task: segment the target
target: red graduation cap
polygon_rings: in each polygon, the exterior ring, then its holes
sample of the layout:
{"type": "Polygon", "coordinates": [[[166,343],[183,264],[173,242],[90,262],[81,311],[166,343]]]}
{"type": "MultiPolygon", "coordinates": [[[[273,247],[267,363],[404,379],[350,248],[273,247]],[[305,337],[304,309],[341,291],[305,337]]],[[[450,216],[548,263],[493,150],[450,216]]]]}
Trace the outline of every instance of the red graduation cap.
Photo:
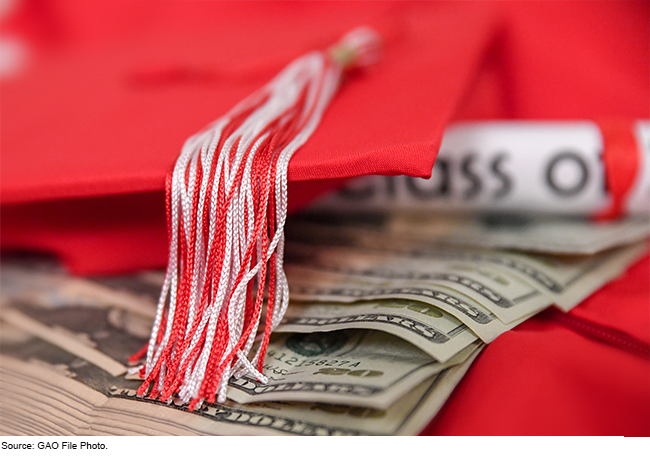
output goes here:
{"type": "Polygon", "coordinates": [[[516,2],[389,2],[317,3],[145,2],[105,3],[25,1],[5,20],[3,35],[22,41],[26,53],[22,68],[2,79],[2,248],[38,249],[56,253],[76,273],[106,273],[165,265],[167,246],[162,195],[165,174],[170,171],[185,140],[264,84],[292,60],[313,49],[323,49],[360,24],[376,28],[384,39],[383,57],[374,66],[347,79],[309,142],[294,155],[289,167],[290,210],[299,208],[320,192],[341,184],[337,179],[369,174],[429,176],[445,126],[453,119],[549,119],[648,118],[648,92],[647,5],[643,3],[599,2],[595,5],[567,2],[521,5],[516,2]]]}
{"type": "MultiPolygon", "coordinates": [[[[390,2],[328,3],[144,2],[106,3],[25,1],[6,18],[2,33],[24,44],[24,64],[2,79],[2,188],[2,249],[31,249],[53,252],[75,273],[108,273],[163,266],[167,259],[164,199],[165,176],[171,169],[185,140],[264,84],[295,58],[313,49],[323,49],[360,24],[377,29],[385,41],[382,59],[370,68],[348,77],[311,138],[294,156],[289,165],[289,210],[298,209],[320,193],[338,186],[344,178],[369,174],[429,176],[445,126],[458,119],[552,119],[649,118],[650,69],[648,6],[646,2],[390,2]]],[[[637,311],[619,322],[622,328],[639,316],[650,321],[646,311],[637,311]]],[[[631,278],[646,289],[645,268],[631,278]]]]}

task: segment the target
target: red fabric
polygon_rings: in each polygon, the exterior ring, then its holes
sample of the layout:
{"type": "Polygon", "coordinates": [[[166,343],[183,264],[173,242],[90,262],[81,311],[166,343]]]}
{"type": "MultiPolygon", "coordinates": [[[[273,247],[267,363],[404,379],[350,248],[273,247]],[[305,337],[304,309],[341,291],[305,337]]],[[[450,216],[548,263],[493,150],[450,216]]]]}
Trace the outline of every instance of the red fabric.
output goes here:
{"type": "Polygon", "coordinates": [[[3,205],[2,210],[2,246],[6,248],[36,250],[57,256],[72,272],[102,274],[131,271],[135,268],[155,268],[166,264],[168,248],[164,191],[154,192],[79,199],[65,199],[48,202],[33,202],[26,204],[3,205]]]}
{"type": "Polygon", "coordinates": [[[649,290],[650,272],[650,262],[647,256],[644,260],[632,267],[622,279],[605,285],[598,293],[587,298],[577,307],[571,311],[571,315],[604,325],[615,323],[617,328],[624,331],[631,336],[650,344],[650,294],[649,290]]]}
{"type": "MultiPolygon", "coordinates": [[[[312,49],[327,47],[351,28],[365,24],[375,27],[385,38],[385,55],[377,65],[346,80],[315,134],[291,161],[289,199],[292,211],[302,207],[316,195],[341,184],[343,178],[371,173],[428,176],[443,132],[450,120],[493,119],[633,119],[650,117],[650,4],[642,1],[556,2],[220,2],[105,2],[26,0],[2,23],[1,35],[21,38],[30,49],[24,71],[0,81],[2,119],[0,189],[2,250],[24,249],[44,251],[59,256],[71,271],[84,274],[122,272],[165,265],[167,250],[163,182],[185,140],[271,78],[291,60],[312,49]]],[[[606,434],[649,435],[650,364],[643,358],[579,334],[556,321],[539,316],[495,340],[480,357],[439,417],[425,432],[444,434],[606,434]]],[[[617,330],[650,343],[650,275],[647,257],[624,276],[588,299],[570,314],[617,330]]]]}
{"type": "MultiPolygon", "coordinates": [[[[650,360],[579,334],[543,315],[533,318],[499,337],[484,350],[436,419],[424,430],[423,434],[463,435],[605,435],[650,436],[650,360]]],[[[646,257],[628,270],[625,276],[607,285],[572,311],[570,315],[588,318],[632,335],[650,344],[650,258],[646,257]]]]}

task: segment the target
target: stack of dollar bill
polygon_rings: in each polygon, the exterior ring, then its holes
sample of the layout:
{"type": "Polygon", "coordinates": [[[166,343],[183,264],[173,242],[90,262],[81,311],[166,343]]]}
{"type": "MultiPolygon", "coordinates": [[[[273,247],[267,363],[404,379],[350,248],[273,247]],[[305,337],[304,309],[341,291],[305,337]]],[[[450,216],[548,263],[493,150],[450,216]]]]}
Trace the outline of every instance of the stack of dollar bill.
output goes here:
{"type": "Polygon", "coordinates": [[[288,221],[285,265],[291,292],[291,302],[282,325],[275,331],[264,364],[268,385],[247,377],[231,380],[227,404],[206,403],[194,413],[175,400],[165,403],[137,396],[137,367],[129,367],[127,359],[147,341],[163,276],[158,270],[125,277],[87,279],[69,276],[55,264],[29,257],[3,260],[0,323],[0,433],[34,435],[91,434],[218,434],[373,435],[415,434],[422,430],[441,408],[481,350],[501,334],[551,305],[567,311],[619,274],[647,251],[648,219],[630,219],[599,224],[579,219],[533,219],[521,216],[427,216],[408,214],[360,214],[343,216],[323,213],[307,213],[288,221]]]}

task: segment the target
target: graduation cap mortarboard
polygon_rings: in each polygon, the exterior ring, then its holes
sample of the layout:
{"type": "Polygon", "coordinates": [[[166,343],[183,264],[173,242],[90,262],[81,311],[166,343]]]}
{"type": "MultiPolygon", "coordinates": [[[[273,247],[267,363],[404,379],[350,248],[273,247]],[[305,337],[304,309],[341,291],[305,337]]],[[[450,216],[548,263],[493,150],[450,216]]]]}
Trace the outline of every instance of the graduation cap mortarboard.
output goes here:
{"type": "Polygon", "coordinates": [[[23,69],[2,80],[2,138],[2,248],[48,251],[58,256],[73,273],[112,273],[164,266],[167,256],[163,183],[185,139],[271,79],[286,63],[312,49],[323,49],[349,30],[364,23],[378,30],[385,42],[383,60],[345,83],[311,140],[293,157],[289,169],[289,211],[296,210],[324,191],[340,186],[344,178],[369,174],[429,176],[444,130],[450,120],[648,118],[649,74],[647,2],[300,2],[279,4],[263,2],[70,2],[24,1],[3,20],[3,35],[23,40],[27,50],[23,69]]]}

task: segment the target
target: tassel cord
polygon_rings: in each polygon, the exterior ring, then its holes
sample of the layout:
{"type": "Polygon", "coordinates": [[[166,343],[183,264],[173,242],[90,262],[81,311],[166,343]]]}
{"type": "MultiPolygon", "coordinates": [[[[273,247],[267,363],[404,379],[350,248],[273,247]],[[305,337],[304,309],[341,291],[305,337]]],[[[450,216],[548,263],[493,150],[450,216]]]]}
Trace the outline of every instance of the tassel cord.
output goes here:
{"type": "Polygon", "coordinates": [[[166,400],[176,393],[192,409],[207,400],[225,402],[229,377],[250,375],[265,383],[263,361],[272,331],[278,326],[289,303],[289,288],[283,268],[284,246],[284,227],[287,215],[288,164],[295,151],[305,143],[319,123],[339,84],[343,71],[356,58],[365,63],[377,39],[373,32],[363,31],[349,34],[331,54],[312,52],[293,62],[267,85],[244,100],[223,117],[186,141],[172,173],[167,180],[167,208],[170,248],[168,264],[142,372],[145,379],[138,392],[166,400]],[[267,289],[268,295],[263,333],[258,333],[264,310],[264,294],[267,289]],[[247,357],[258,339],[260,343],[251,362],[247,357]]]}

